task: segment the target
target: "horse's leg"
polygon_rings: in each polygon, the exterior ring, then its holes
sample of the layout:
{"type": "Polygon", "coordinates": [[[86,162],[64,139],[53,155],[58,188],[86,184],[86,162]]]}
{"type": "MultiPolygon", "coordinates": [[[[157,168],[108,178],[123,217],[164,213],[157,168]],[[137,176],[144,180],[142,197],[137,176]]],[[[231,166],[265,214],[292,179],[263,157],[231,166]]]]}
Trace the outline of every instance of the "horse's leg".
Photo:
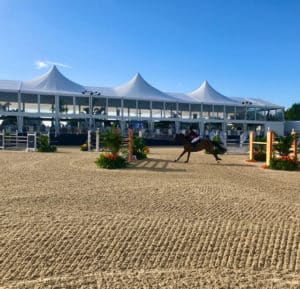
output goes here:
{"type": "Polygon", "coordinates": [[[175,163],[176,162],[186,153],[186,150],[182,150],[184,151],[179,155],[177,159],[175,159],[175,163]]]}
{"type": "Polygon", "coordinates": [[[191,151],[188,151],[187,161],[186,159],[185,163],[188,163],[189,162],[189,158],[190,158],[191,151]]]}
{"type": "Polygon", "coordinates": [[[209,153],[210,153],[214,156],[216,161],[222,160],[221,159],[221,157],[220,159],[216,153],[215,153],[213,145],[211,145],[211,147],[210,145],[208,149],[209,153]]]}
{"type": "Polygon", "coordinates": [[[218,157],[218,155],[214,152],[213,151],[214,158],[215,156],[216,161],[222,160],[222,159],[218,157]]]}

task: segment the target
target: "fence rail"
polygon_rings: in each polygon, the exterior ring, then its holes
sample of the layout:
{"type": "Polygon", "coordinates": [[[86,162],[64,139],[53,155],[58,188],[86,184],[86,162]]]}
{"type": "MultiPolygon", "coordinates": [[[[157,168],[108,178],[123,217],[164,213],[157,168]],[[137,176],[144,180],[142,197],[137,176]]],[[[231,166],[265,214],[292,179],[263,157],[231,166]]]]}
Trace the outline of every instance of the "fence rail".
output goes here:
{"type": "MultiPolygon", "coordinates": [[[[18,132],[14,133],[8,134],[3,130],[4,131],[0,131],[0,149],[20,150],[20,149],[28,151],[36,151],[37,147],[37,144],[39,139],[42,134],[38,135],[37,133],[33,133],[25,135],[19,135],[18,132]]],[[[50,135],[48,132],[47,137],[48,135],[48,140],[50,143],[50,135]]]]}

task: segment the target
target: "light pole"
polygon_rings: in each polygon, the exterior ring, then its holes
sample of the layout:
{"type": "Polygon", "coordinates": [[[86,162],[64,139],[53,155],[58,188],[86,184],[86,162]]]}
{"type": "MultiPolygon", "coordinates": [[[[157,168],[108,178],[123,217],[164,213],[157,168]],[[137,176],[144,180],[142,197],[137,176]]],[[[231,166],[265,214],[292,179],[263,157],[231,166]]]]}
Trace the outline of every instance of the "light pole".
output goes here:
{"type": "Polygon", "coordinates": [[[93,103],[92,98],[94,96],[99,96],[102,94],[98,91],[90,90],[86,90],[81,93],[84,95],[88,95],[89,97],[89,105],[88,109],[87,114],[89,114],[89,129],[91,129],[92,123],[92,118],[93,110],[92,112],[93,107],[93,103]]]}
{"type": "MultiPolygon", "coordinates": [[[[246,133],[247,135],[248,133],[247,120],[248,106],[252,105],[252,102],[250,101],[243,101],[242,103],[245,107],[245,115],[243,129],[243,135],[246,133]]],[[[243,137],[241,134],[242,139],[241,140],[241,146],[244,141],[244,135],[243,137]]]]}

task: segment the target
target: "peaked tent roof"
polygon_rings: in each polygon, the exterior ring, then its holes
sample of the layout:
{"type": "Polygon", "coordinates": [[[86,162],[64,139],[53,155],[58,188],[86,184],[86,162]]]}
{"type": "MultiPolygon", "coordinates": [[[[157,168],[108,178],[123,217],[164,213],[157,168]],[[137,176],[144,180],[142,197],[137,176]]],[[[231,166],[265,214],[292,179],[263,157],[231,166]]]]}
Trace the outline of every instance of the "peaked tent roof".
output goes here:
{"type": "Polygon", "coordinates": [[[137,73],[131,80],[124,84],[113,89],[118,96],[123,97],[133,98],[147,100],[153,99],[169,101],[176,101],[176,98],[165,93],[155,88],[145,81],[139,73],[137,73]]]}
{"type": "Polygon", "coordinates": [[[231,98],[239,103],[248,102],[248,105],[251,106],[251,105],[254,106],[270,107],[275,108],[282,108],[282,106],[277,105],[268,101],[263,100],[255,98],[247,98],[237,97],[233,97],[231,98]]]}
{"type": "Polygon", "coordinates": [[[77,93],[81,93],[85,91],[85,87],[72,81],[67,78],[59,71],[55,65],[48,71],[48,72],[41,76],[35,79],[28,81],[24,81],[21,86],[21,90],[36,91],[36,90],[41,91],[49,91],[53,92],[57,91],[77,93]]]}
{"type": "Polygon", "coordinates": [[[200,102],[214,104],[214,103],[219,104],[236,104],[238,103],[234,100],[221,94],[218,92],[213,88],[211,86],[208,82],[209,81],[204,81],[200,87],[194,91],[190,93],[186,94],[189,96],[195,99],[200,102]]]}

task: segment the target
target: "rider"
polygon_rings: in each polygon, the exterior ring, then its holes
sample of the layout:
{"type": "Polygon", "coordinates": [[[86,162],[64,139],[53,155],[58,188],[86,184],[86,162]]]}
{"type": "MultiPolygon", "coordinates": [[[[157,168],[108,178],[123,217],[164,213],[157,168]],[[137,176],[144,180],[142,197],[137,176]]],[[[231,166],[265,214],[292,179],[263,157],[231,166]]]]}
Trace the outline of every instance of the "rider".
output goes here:
{"type": "Polygon", "coordinates": [[[190,140],[191,144],[192,144],[196,143],[200,138],[200,136],[190,127],[188,133],[188,137],[189,135],[191,142],[190,140]]]}

